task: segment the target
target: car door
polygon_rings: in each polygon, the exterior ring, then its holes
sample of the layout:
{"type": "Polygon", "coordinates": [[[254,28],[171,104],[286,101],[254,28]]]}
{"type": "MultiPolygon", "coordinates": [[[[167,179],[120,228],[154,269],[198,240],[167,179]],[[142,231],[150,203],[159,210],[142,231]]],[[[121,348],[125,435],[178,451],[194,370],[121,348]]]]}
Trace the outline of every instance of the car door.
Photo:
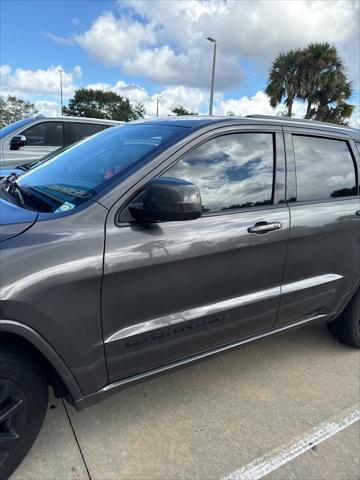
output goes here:
{"type": "Polygon", "coordinates": [[[359,174],[356,159],[357,154],[354,143],[346,134],[327,134],[323,131],[285,128],[286,146],[288,168],[288,197],[290,212],[291,227],[278,324],[282,325],[312,318],[330,319],[344,306],[344,302],[348,301],[359,282],[360,274],[360,217],[357,213],[360,209],[360,200],[358,188],[358,180],[359,174]]]}
{"type": "Polygon", "coordinates": [[[60,148],[64,145],[63,126],[63,122],[59,121],[42,121],[19,132],[15,135],[24,135],[26,138],[26,144],[16,150],[10,150],[10,141],[12,137],[5,143],[3,148],[4,162],[5,166],[24,164],[40,158],[55,150],[60,148]]]}
{"type": "Polygon", "coordinates": [[[129,198],[157,173],[150,173],[110,211],[107,222],[102,293],[103,334],[110,381],[114,381],[178,361],[271,329],[276,321],[282,276],[289,233],[289,212],[284,200],[284,156],[282,132],[278,127],[257,129],[244,127],[239,130],[225,129],[202,136],[195,145],[166,160],[157,170],[161,175],[185,179],[198,185],[202,198],[203,216],[196,220],[142,225],[127,223],[129,198]]]}

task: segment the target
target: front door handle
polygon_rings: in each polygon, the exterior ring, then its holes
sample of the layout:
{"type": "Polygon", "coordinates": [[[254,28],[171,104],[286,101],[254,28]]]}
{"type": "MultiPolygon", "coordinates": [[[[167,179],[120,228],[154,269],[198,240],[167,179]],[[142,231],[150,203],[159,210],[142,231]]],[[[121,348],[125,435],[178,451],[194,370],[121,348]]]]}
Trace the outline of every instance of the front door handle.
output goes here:
{"type": "Polygon", "coordinates": [[[282,228],[282,224],[279,222],[267,223],[269,222],[259,222],[252,226],[250,227],[246,230],[250,233],[263,234],[271,231],[278,230],[282,228]]]}

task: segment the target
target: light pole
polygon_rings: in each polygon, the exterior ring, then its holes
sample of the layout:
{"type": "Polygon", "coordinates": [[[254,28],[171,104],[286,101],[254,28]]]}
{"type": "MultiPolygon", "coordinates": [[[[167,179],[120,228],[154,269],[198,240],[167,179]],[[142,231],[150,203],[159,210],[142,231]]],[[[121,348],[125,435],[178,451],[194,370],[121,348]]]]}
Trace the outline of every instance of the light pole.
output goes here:
{"type": "Polygon", "coordinates": [[[60,69],[58,71],[60,75],[60,89],[61,105],[61,116],[63,116],[63,100],[62,83],[62,75],[63,71],[64,70],[60,69]]]}
{"type": "Polygon", "coordinates": [[[160,116],[159,115],[159,97],[157,97],[156,100],[156,117],[160,116]]]}
{"type": "Polygon", "coordinates": [[[207,40],[213,43],[213,61],[212,66],[211,87],[210,97],[209,110],[209,116],[212,116],[213,112],[213,108],[214,90],[215,77],[216,57],[216,40],[211,37],[207,37],[207,40]]]}

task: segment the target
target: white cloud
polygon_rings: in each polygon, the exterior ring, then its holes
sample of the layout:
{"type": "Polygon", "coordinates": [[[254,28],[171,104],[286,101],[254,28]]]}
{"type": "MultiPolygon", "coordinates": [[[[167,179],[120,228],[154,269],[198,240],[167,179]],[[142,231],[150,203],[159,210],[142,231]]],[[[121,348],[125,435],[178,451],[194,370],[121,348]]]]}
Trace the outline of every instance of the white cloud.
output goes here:
{"type": "Polygon", "coordinates": [[[86,88],[97,90],[113,91],[118,94],[127,98],[132,102],[142,102],[146,101],[149,95],[146,89],[138,85],[134,84],[128,84],[123,81],[119,81],[112,85],[107,83],[103,83],[87,84],[86,88]]]}
{"type": "Polygon", "coordinates": [[[156,43],[155,26],[152,24],[143,24],[139,21],[124,17],[117,20],[111,12],[105,12],[93,22],[89,30],[81,34],[74,35],[74,39],[95,58],[100,60],[109,66],[119,65],[126,60],[137,55],[141,48],[148,45],[153,45],[156,43]]]}
{"type": "Polygon", "coordinates": [[[42,32],[42,35],[46,38],[47,38],[58,44],[72,46],[70,45],[75,45],[75,42],[72,37],[65,37],[53,34],[54,33],[48,32],[42,32]]]}
{"type": "Polygon", "coordinates": [[[47,117],[55,117],[60,115],[60,106],[59,102],[52,101],[48,100],[38,100],[34,102],[35,106],[35,107],[39,112],[41,114],[47,117]]]}
{"type": "Polygon", "coordinates": [[[357,107],[355,110],[350,119],[350,124],[353,128],[357,128],[360,129],[360,108],[359,103],[357,107]]]}
{"type": "Polygon", "coordinates": [[[76,26],[79,26],[81,24],[81,20],[77,17],[73,17],[72,20],[72,24],[76,26]]]}
{"type": "MultiPolygon", "coordinates": [[[[205,89],[180,85],[169,86],[151,94],[144,87],[119,80],[113,84],[102,82],[89,84],[84,88],[100,89],[115,92],[129,99],[131,103],[143,103],[146,110],[146,117],[152,117],[156,115],[157,97],[159,100],[159,116],[165,116],[170,115],[175,107],[180,105],[199,114],[208,114],[209,88],[205,89]]],[[[59,116],[59,66],[52,66],[45,70],[40,69],[35,71],[20,69],[13,70],[10,65],[1,65],[0,69],[1,83],[1,94],[6,95],[10,94],[19,96],[34,103],[39,112],[47,116],[59,116]]],[[[286,108],[282,105],[274,109],[269,105],[268,98],[263,91],[259,90],[251,97],[245,96],[238,98],[224,98],[223,92],[218,92],[215,97],[214,108],[214,115],[227,115],[231,113],[238,116],[245,116],[251,114],[258,114],[277,115],[286,108]]],[[[73,70],[63,73],[63,88],[65,101],[79,88],[78,81],[82,76],[81,66],[76,66],[73,70]]],[[[294,117],[303,118],[306,110],[306,105],[295,100],[293,108],[294,117]]],[[[352,126],[359,128],[360,124],[359,108],[357,108],[350,120],[352,126]]]]}
{"type": "MultiPolygon", "coordinates": [[[[162,26],[152,21],[144,24],[129,17],[116,18],[111,12],[105,12],[93,22],[89,30],[81,34],[77,34],[73,37],[77,43],[94,57],[109,66],[121,66],[125,73],[133,75],[140,75],[161,84],[172,85],[181,83],[190,86],[208,86],[210,79],[211,53],[211,46],[202,38],[203,45],[194,43],[189,50],[177,52],[169,44],[159,45],[162,26]]],[[[224,55],[218,57],[217,82],[218,86],[226,87],[242,84],[242,76],[239,64],[234,55],[224,55]]]]}
{"type": "Polygon", "coordinates": [[[180,86],[172,86],[174,87],[169,87],[161,91],[159,95],[153,95],[151,102],[151,109],[149,109],[149,114],[155,114],[156,110],[156,98],[159,97],[159,115],[166,115],[171,114],[172,109],[178,106],[182,106],[191,111],[198,113],[206,113],[208,100],[209,98],[208,91],[202,89],[180,86]]]}
{"type": "Polygon", "coordinates": [[[76,88],[76,81],[82,77],[82,71],[79,65],[75,66],[72,71],[67,72],[60,66],[51,66],[45,70],[41,69],[33,70],[18,68],[14,70],[8,65],[1,66],[1,81],[0,79],[2,94],[5,95],[9,94],[16,95],[21,95],[25,94],[32,95],[59,95],[60,91],[60,86],[59,69],[63,70],[62,76],[63,92],[64,96],[71,96],[76,88]]]}
{"type": "MultiPolygon", "coordinates": [[[[337,45],[344,56],[352,79],[357,82],[359,78],[359,2],[334,0],[323,1],[293,0],[276,0],[270,1],[256,0],[228,1],[209,1],[127,0],[127,16],[115,17],[113,13],[105,12],[98,17],[87,31],[73,36],[79,45],[100,61],[109,66],[120,66],[125,73],[142,76],[164,85],[174,85],[181,84],[194,87],[208,87],[211,58],[211,46],[205,39],[209,35],[217,39],[218,51],[217,86],[222,89],[241,84],[242,78],[239,61],[249,60],[255,62],[260,70],[264,71],[279,52],[285,49],[302,47],[311,42],[328,41],[337,45]]],[[[124,6],[123,0],[119,5],[124,6]]]]}
{"type": "Polygon", "coordinates": [[[219,40],[225,53],[265,58],[269,52],[277,52],[282,49],[295,47],[308,42],[329,40],[341,44],[347,41],[359,28],[356,12],[360,9],[357,1],[334,1],[280,0],[267,1],[259,0],[249,0],[220,2],[216,1],[204,2],[182,1],[169,2],[165,0],[157,0],[150,2],[146,0],[129,0],[125,3],[131,6],[138,13],[164,27],[162,33],[175,37],[178,43],[186,47],[210,34],[219,40]]]}
{"type": "Polygon", "coordinates": [[[156,115],[156,109],[157,97],[159,100],[159,115],[162,116],[170,115],[175,107],[181,105],[187,109],[199,113],[203,113],[207,107],[208,97],[208,91],[200,89],[181,86],[174,86],[166,88],[157,93],[150,95],[146,89],[136,84],[127,84],[121,80],[112,85],[105,83],[89,84],[85,88],[100,89],[108,91],[113,91],[129,99],[131,103],[135,103],[139,102],[145,105],[146,117],[152,117],[156,115]]]}
{"type": "MultiPolygon", "coordinates": [[[[218,115],[226,115],[230,112],[235,115],[244,116],[252,114],[275,115],[279,114],[286,109],[283,104],[274,109],[269,105],[269,99],[263,91],[258,91],[250,98],[246,96],[236,99],[221,100],[215,104],[214,112],[218,115]]],[[[299,118],[303,118],[306,112],[306,105],[301,102],[295,101],[293,107],[293,116],[299,118]]]]}
{"type": "MultiPolygon", "coordinates": [[[[11,67],[8,65],[1,65],[0,68],[0,73],[1,77],[3,77],[7,76],[11,74],[11,67]]],[[[2,81],[1,84],[2,86],[2,81]]]]}
{"type": "MultiPolygon", "coordinates": [[[[174,86],[168,87],[154,94],[150,95],[145,88],[135,84],[127,84],[121,80],[113,84],[104,83],[90,84],[85,88],[99,89],[116,92],[120,95],[129,98],[131,103],[140,102],[144,104],[146,111],[146,117],[152,117],[156,115],[156,109],[157,97],[159,100],[159,115],[162,116],[172,115],[172,110],[176,107],[180,105],[189,110],[199,114],[208,114],[209,93],[208,89],[203,89],[181,86],[174,86]]],[[[270,106],[268,96],[262,91],[258,91],[251,97],[244,96],[239,98],[234,98],[224,99],[222,93],[218,93],[215,97],[214,106],[214,115],[227,115],[230,113],[237,116],[243,116],[254,114],[277,115],[286,109],[283,104],[274,109],[270,106]]],[[[306,111],[306,104],[295,100],[293,107],[293,116],[299,118],[303,118],[306,111]]]]}
{"type": "MultiPolygon", "coordinates": [[[[210,49],[210,45],[206,45],[207,49],[196,47],[190,49],[185,53],[176,54],[168,45],[157,48],[141,50],[135,58],[124,61],[123,65],[123,69],[125,73],[146,77],[157,83],[165,85],[175,85],[180,84],[192,87],[197,87],[201,88],[208,87],[210,83],[210,77],[212,57],[212,52],[210,49]]],[[[239,64],[235,56],[218,56],[216,75],[216,84],[218,88],[224,89],[241,85],[243,82],[243,75],[239,64]]]]}

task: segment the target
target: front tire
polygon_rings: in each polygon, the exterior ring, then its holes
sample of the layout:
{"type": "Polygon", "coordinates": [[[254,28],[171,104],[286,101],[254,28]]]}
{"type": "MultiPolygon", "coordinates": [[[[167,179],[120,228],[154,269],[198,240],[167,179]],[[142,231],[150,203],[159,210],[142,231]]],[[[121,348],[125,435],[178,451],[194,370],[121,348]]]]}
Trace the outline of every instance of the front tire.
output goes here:
{"type": "Polygon", "coordinates": [[[43,423],[46,414],[48,403],[48,386],[44,375],[37,364],[31,357],[24,354],[18,348],[0,345],[0,480],[7,480],[24,458],[34,443],[43,423]]]}
{"type": "Polygon", "coordinates": [[[329,331],[343,343],[360,349],[360,289],[339,317],[327,325],[329,331]]]}

